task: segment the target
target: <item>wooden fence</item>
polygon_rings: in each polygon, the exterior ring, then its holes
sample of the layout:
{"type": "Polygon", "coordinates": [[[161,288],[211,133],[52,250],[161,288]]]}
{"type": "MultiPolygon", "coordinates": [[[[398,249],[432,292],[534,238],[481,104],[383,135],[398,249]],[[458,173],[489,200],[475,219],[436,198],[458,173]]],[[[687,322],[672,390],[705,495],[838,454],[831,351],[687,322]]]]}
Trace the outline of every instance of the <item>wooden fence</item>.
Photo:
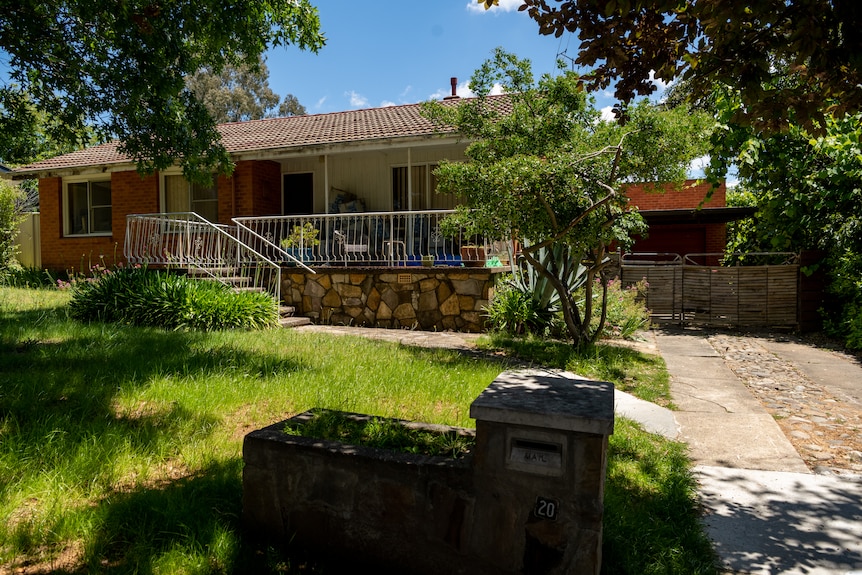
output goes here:
{"type": "MultiPolygon", "coordinates": [[[[648,261],[624,258],[621,267],[621,279],[624,285],[630,285],[645,279],[650,284],[645,296],[654,321],[737,327],[799,327],[798,304],[799,266],[797,262],[778,265],[739,266],[726,267],[693,264],[694,257],[681,258],[673,253],[673,257],[648,261]]],[[[706,254],[693,254],[700,257],[706,254]]]]}

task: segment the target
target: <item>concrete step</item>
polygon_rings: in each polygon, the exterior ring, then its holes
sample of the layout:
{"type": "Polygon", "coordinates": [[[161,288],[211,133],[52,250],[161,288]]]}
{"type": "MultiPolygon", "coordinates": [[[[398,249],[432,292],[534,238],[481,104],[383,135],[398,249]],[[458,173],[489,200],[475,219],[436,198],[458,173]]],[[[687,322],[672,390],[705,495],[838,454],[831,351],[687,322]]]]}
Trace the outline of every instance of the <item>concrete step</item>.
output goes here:
{"type": "Polygon", "coordinates": [[[281,327],[288,328],[296,327],[300,326],[309,325],[312,323],[310,318],[304,317],[283,317],[279,319],[279,323],[281,327]]]}
{"type": "Polygon", "coordinates": [[[282,317],[290,317],[294,316],[296,310],[295,306],[291,306],[279,305],[279,315],[282,317]]]}

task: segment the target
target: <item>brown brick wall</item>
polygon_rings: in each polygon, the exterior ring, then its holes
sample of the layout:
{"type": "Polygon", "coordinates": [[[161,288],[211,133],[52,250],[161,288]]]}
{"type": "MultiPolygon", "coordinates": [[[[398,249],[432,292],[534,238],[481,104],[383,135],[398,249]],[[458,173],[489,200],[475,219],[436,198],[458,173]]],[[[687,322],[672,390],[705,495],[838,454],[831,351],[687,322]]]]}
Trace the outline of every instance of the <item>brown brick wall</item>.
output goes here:
{"type": "MultiPolygon", "coordinates": [[[[631,205],[637,206],[640,210],[661,210],[694,208],[698,207],[705,198],[711,187],[711,183],[694,180],[687,180],[681,189],[671,188],[663,193],[645,190],[643,185],[633,185],[626,189],[631,205]]],[[[726,187],[724,183],[713,190],[711,198],[705,203],[703,207],[726,207],[726,187]]]]}
{"type": "Polygon", "coordinates": [[[281,192],[281,165],[275,162],[268,161],[266,162],[257,162],[255,167],[254,178],[254,215],[279,215],[282,213],[281,192]]]}
{"type": "Polygon", "coordinates": [[[220,178],[219,183],[220,209],[220,221],[227,224],[232,217],[246,216],[281,215],[281,166],[277,162],[267,161],[243,161],[237,163],[231,178],[220,178]]]}
{"type": "Polygon", "coordinates": [[[155,213],[159,210],[157,175],[149,176],[142,179],[135,171],[112,173],[111,178],[112,214],[112,236],[64,237],[62,217],[62,178],[41,179],[39,184],[42,237],[41,242],[42,267],[56,271],[87,271],[89,267],[103,261],[110,266],[124,261],[122,256],[125,237],[126,213],[155,213]]]}

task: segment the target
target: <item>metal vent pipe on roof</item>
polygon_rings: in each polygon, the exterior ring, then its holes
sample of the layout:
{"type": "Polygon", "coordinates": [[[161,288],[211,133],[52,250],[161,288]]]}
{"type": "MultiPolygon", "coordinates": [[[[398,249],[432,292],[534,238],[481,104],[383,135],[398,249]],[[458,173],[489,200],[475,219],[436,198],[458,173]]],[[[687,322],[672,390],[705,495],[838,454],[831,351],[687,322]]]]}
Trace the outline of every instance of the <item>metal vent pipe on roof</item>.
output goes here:
{"type": "Polygon", "coordinates": [[[444,97],[444,100],[458,99],[459,97],[457,94],[457,77],[451,77],[450,79],[451,91],[451,95],[444,97]]]}

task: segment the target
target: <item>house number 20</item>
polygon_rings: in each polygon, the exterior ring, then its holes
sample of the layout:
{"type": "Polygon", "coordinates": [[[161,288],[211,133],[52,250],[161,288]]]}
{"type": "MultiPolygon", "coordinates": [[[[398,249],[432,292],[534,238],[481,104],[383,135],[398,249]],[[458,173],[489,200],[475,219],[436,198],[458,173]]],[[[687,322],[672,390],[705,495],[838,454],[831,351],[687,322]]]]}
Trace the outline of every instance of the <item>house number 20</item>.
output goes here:
{"type": "Polygon", "coordinates": [[[556,520],[558,513],[559,505],[558,501],[541,497],[538,496],[534,510],[535,515],[540,518],[551,520],[556,520]]]}

